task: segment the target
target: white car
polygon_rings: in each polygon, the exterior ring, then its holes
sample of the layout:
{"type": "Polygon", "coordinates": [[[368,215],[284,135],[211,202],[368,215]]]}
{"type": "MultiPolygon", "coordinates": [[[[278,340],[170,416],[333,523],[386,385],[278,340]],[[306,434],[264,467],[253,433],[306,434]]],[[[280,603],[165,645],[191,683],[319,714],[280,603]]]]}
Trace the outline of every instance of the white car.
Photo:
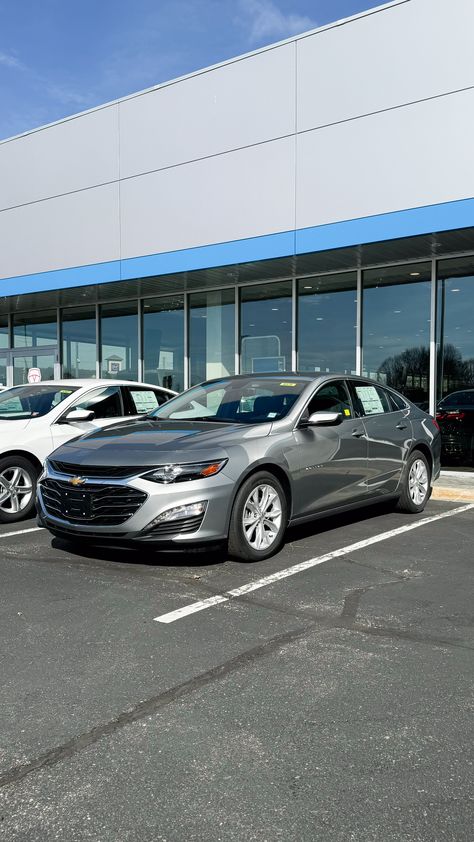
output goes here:
{"type": "Polygon", "coordinates": [[[46,457],[62,444],[98,427],[102,427],[120,420],[145,414],[174,396],[175,392],[158,386],[135,382],[112,380],[70,380],[45,382],[13,387],[0,392],[0,523],[11,523],[30,516],[34,511],[36,483],[46,457]]]}

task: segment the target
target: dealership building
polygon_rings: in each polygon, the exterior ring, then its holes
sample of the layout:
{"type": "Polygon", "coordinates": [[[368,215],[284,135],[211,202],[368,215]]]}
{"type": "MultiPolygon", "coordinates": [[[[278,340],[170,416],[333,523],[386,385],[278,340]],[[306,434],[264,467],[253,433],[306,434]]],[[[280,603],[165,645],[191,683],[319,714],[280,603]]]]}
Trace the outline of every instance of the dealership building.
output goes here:
{"type": "Polygon", "coordinates": [[[24,383],[29,368],[39,366],[43,377],[116,377],[142,380],[179,390],[206,379],[241,372],[285,371],[365,373],[391,385],[433,412],[437,401],[452,390],[474,387],[474,116],[474,3],[468,0],[399,0],[24,134],[0,142],[0,384],[24,383]]]}

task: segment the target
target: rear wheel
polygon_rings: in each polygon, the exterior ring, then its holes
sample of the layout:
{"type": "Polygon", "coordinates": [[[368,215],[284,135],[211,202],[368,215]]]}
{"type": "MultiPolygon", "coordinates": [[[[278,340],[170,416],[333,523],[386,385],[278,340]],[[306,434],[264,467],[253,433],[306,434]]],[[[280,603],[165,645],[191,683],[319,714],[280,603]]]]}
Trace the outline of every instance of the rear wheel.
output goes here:
{"type": "Polygon", "coordinates": [[[18,521],[32,515],[35,508],[35,495],[38,472],[34,464],[24,457],[18,456],[8,456],[0,459],[0,523],[9,523],[18,521]]]}
{"type": "Polygon", "coordinates": [[[410,513],[417,513],[423,511],[428,501],[431,494],[431,469],[427,458],[421,451],[415,450],[410,455],[405,466],[401,482],[402,490],[397,505],[399,511],[410,513]]]}
{"type": "Polygon", "coordinates": [[[246,480],[238,491],[232,512],[228,542],[229,553],[234,557],[247,561],[257,561],[265,559],[277,552],[282,543],[288,520],[288,508],[285,492],[280,482],[272,474],[262,471],[253,475],[246,480]]]}

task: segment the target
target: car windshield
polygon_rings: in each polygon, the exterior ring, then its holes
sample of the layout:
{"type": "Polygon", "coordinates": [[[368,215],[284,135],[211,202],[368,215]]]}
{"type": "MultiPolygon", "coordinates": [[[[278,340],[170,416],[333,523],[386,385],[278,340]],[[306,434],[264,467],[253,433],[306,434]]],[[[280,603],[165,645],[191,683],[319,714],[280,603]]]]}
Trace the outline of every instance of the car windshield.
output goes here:
{"type": "Polygon", "coordinates": [[[151,418],[174,420],[202,420],[212,422],[254,424],[273,422],[284,417],[293,405],[307,384],[307,381],[282,377],[281,379],[257,378],[228,379],[206,383],[191,389],[168,402],[150,414],[151,418]]]}
{"type": "Polygon", "coordinates": [[[57,384],[52,385],[40,384],[9,388],[0,394],[0,420],[14,420],[35,418],[44,416],[56,406],[79,388],[57,384]]]}

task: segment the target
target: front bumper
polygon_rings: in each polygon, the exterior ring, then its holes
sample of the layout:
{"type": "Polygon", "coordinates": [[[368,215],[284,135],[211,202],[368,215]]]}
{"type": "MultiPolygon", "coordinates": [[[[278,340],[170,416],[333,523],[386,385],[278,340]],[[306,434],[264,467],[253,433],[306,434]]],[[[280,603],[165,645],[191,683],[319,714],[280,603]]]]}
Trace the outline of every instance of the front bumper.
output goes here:
{"type": "Polygon", "coordinates": [[[85,523],[53,513],[46,501],[43,487],[44,479],[69,484],[71,477],[49,470],[46,477],[42,477],[37,489],[37,522],[56,536],[70,540],[78,539],[94,543],[131,544],[151,544],[164,548],[184,549],[190,546],[227,541],[228,527],[235,486],[234,481],[222,471],[215,476],[205,479],[164,485],[136,477],[119,480],[88,479],[83,489],[90,491],[99,486],[115,487],[123,492],[124,487],[146,493],[146,498],[137,511],[119,525],[96,525],[93,519],[85,523]],[[202,518],[197,518],[191,523],[189,517],[185,523],[179,520],[166,522],[166,529],[153,527],[153,521],[165,511],[186,504],[198,503],[206,500],[206,510],[202,518]]]}

